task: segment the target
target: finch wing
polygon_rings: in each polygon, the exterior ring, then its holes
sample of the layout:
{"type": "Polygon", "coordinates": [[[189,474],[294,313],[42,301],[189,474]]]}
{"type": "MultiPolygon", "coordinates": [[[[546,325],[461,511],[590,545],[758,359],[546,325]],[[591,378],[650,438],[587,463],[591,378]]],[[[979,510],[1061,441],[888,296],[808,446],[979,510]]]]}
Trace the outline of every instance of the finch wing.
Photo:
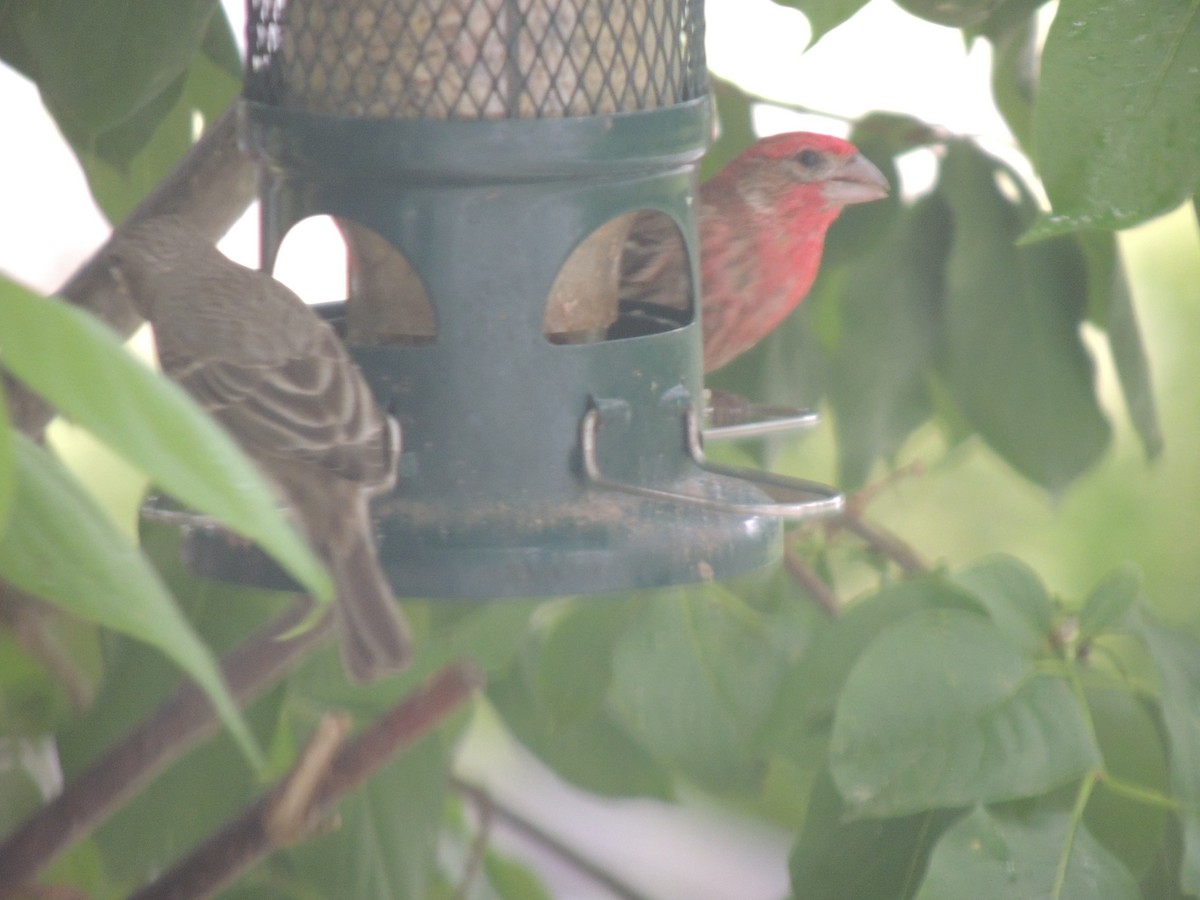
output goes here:
{"type": "Polygon", "coordinates": [[[701,316],[704,351],[704,371],[713,371],[749,348],[757,338],[745,332],[753,329],[761,299],[758,289],[759,268],[754,264],[756,257],[755,234],[750,228],[737,228],[739,217],[725,211],[738,208],[733,202],[722,199],[721,185],[710,182],[702,187],[698,214],[702,247],[701,260],[702,281],[701,316]]]}
{"type": "Polygon", "coordinates": [[[160,353],[164,368],[255,455],[317,464],[344,479],[369,485],[389,483],[394,471],[393,437],[388,417],[380,410],[359,370],[332,329],[312,311],[271,279],[264,288],[270,299],[257,307],[249,303],[242,311],[244,333],[237,340],[204,353],[187,353],[173,365],[169,353],[160,353]]]}

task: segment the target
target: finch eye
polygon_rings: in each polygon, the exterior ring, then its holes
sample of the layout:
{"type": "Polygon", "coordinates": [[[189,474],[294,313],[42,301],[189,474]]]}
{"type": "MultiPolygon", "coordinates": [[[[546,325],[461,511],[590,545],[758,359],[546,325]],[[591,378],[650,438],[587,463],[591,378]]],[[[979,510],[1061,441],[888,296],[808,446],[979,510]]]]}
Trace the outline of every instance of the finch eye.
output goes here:
{"type": "Polygon", "coordinates": [[[821,156],[819,152],[811,148],[807,148],[794,155],[794,160],[806,168],[815,168],[821,161],[821,156]]]}

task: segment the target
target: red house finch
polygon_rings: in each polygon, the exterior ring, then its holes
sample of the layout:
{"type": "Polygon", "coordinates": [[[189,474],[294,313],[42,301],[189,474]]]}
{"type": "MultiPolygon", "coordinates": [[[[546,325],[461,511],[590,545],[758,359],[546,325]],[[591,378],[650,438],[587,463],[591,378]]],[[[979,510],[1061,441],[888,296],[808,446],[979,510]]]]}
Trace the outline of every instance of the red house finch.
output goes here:
{"type": "Polygon", "coordinates": [[[344,663],[352,676],[364,682],[404,668],[411,654],[408,628],[378,563],[369,519],[368,498],[393,484],[400,447],[399,425],[377,407],[369,388],[335,332],[292,292],[267,274],[233,263],[174,216],[140,222],[116,238],[110,246],[116,269],[140,314],[153,324],[161,367],[227,428],[282,492],[335,581],[344,663]]]}
{"type": "MultiPolygon", "coordinates": [[[[803,300],[816,276],[827,230],[846,205],[880,199],[888,194],[887,180],[852,144],[831,136],[800,132],[773,136],[758,141],[700,187],[698,212],[704,371],[716,370],[755,345],[776,327],[803,300]]],[[[631,233],[623,261],[621,300],[673,305],[688,294],[689,280],[682,242],[673,223],[664,214],[641,213],[631,233]]]]}

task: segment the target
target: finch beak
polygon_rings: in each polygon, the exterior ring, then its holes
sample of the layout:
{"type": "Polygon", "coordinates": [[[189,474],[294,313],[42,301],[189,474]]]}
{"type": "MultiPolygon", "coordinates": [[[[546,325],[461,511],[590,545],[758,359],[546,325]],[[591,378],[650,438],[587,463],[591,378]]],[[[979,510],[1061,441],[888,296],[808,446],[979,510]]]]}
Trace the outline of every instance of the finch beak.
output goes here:
{"type": "Polygon", "coordinates": [[[877,167],[860,154],[856,154],[828,176],[822,192],[828,202],[839,205],[847,205],[877,200],[886,197],[889,192],[889,183],[877,167]]]}

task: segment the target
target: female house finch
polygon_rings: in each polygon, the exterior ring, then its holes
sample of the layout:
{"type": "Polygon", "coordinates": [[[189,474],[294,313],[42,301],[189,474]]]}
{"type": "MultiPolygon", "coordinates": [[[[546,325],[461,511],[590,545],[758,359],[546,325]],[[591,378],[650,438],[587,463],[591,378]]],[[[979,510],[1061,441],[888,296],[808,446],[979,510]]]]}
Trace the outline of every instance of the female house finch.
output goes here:
{"type": "MultiPolygon", "coordinates": [[[[831,136],[800,132],[773,136],[758,141],[700,187],[698,208],[704,371],[716,370],[752,347],[781,323],[806,295],[818,271],[826,232],[846,205],[882,199],[888,192],[887,180],[852,144],[831,136]]],[[[689,278],[682,241],[673,222],[660,213],[641,213],[630,235],[622,265],[621,300],[673,306],[689,294],[689,278]]]]}
{"type": "Polygon", "coordinates": [[[369,519],[368,498],[392,486],[401,445],[398,424],[378,408],[366,382],[333,330],[288,289],[267,274],[235,264],[175,217],[165,216],[139,223],[115,238],[110,247],[116,270],[139,313],[153,325],[161,367],[222,423],[282,491],[313,546],[329,568],[336,588],[344,664],[352,676],[364,682],[404,668],[410,657],[408,628],[378,563],[369,519]]]}

